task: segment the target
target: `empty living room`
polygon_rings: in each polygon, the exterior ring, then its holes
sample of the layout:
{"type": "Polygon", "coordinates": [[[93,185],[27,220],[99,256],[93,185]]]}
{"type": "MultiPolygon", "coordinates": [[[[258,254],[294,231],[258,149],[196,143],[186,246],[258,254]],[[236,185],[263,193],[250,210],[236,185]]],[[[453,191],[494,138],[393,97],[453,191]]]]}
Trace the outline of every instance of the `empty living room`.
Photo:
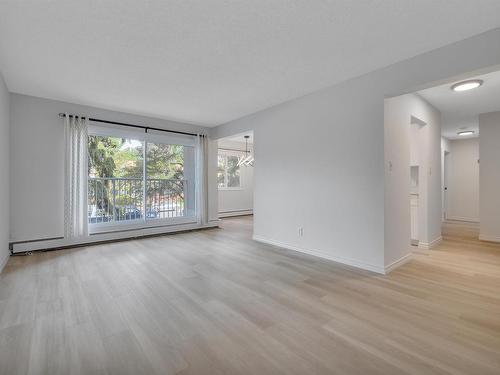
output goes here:
{"type": "Polygon", "coordinates": [[[0,15],[0,375],[220,375],[427,374],[500,375],[500,0],[147,0],[1,0],[0,15]]]}

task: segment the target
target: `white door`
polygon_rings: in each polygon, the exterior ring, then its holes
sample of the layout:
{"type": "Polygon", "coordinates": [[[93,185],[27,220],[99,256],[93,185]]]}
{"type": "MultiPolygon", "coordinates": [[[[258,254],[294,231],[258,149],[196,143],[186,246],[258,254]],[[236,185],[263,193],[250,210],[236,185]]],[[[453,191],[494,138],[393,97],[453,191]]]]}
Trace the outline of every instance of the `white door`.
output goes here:
{"type": "Polygon", "coordinates": [[[414,245],[418,245],[418,194],[410,194],[410,206],[411,228],[411,244],[414,245]]]}
{"type": "Polygon", "coordinates": [[[444,181],[443,186],[444,191],[443,192],[443,218],[445,221],[447,217],[448,205],[448,199],[449,193],[448,195],[449,185],[449,163],[450,153],[445,151],[444,156],[444,163],[443,168],[444,166],[443,177],[444,181]]]}

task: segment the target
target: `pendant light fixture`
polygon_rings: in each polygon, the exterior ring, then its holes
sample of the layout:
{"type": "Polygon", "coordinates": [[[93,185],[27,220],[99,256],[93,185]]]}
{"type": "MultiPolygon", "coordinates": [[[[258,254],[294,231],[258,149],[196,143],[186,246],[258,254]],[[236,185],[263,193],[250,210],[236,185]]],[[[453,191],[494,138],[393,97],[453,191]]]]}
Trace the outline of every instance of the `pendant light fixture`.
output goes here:
{"type": "Polygon", "coordinates": [[[247,166],[251,166],[253,167],[254,158],[253,157],[248,149],[248,140],[250,136],[248,135],[246,135],[244,136],[245,140],[245,155],[240,158],[237,165],[240,166],[242,165],[247,166]]]}

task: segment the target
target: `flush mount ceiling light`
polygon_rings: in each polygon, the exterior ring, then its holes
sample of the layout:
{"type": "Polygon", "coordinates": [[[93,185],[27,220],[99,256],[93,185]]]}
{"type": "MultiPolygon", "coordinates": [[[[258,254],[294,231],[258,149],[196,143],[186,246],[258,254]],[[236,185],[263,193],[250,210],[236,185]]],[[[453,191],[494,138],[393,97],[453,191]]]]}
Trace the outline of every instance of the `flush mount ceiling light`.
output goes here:
{"type": "Polygon", "coordinates": [[[451,90],[458,92],[465,91],[473,89],[480,87],[483,83],[483,81],[478,79],[473,79],[475,80],[470,80],[459,82],[451,86],[451,90]]]}
{"type": "Polygon", "coordinates": [[[474,131],[469,130],[467,131],[462,131],[457,133],[457,135],[461,136],[465,136],[474,134],[474,131]]]}

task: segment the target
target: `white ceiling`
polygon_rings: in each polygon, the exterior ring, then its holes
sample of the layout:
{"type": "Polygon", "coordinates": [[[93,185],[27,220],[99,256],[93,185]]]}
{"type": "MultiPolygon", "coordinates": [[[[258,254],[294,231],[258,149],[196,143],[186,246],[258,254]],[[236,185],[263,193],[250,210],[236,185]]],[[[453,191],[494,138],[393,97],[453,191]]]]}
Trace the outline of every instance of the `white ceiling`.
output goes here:
{"type": "Polygon", "coordinates": [[[500,26],[500,1],[488,0],[251,0],[244,1],[204,0],[138,1],[134,0],[1,0],[0,5],[0,67],[10,91],[112,109],[211,126],[226,122],[347,79],[485,31],[500,26]]]}
{"type": "Polygon", "coordinates": [[[248,135],[249,136],[248,140],[249,144],[252,144],[253,142],[253,132],[251,131],[249,132],[241,133],[236,135],[224,138],[221,138],[224,140],[234,142],[240,142],[245,143],[245,140],[244,136],[248,135]]]}
{"type": "Polygon", "coordinates": [[[441,111],[442,117],[442,135],[450,139],[455,139],[460,137],[456,133],[462,130],[472,130],[476,132],[472,137],[477,137],[479,133],[478,114],[496,111],[500,111],[500,71],[496,71],[488,74],[468,77],[467,79],[481,79],[485,82],[479,88],[468,91],[458,92],[451,90],[451,86],[454,82],[420,91],[417,93],[441,111]]]}

